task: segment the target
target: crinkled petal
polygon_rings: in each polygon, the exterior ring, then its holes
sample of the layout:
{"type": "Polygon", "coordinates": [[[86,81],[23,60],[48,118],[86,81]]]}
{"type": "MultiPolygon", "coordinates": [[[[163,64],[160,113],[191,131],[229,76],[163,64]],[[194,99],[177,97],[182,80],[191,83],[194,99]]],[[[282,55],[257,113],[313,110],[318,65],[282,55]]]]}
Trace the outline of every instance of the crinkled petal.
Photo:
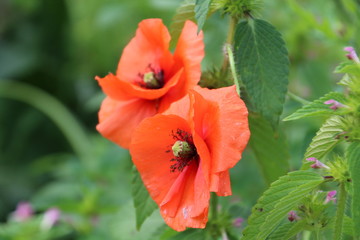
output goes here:
{"type": "Polygon", "coordinates": [[[170,71],[173,61],[172,53],[169,50],[170,35],[166,27],[163,23],[161,19],[147,19],[140,22],[135,36],[124,49],[118,67],[116,75],[122,80],[130,82],[134,82],[138,80],[138,73],[144,73],[149,66],[156,70],[164,70],[166,76],[170,71]]]}
{"type": "Polygon", "coordinates": [[[151,100],[160,98],[164,95],[173,87],[178,83],[179,79],[182,74],[183,70],[181,68],[162,88],[158,89],[149,89],[143,88],[135,84],[121,80],[116,76],[111,73],[104,77],[105,78],[95,77],[105,94],[116,100],[125,100],[133,98],[146,99],[151,100]]]}
{"type": "Polygon", "coordinates": [[[156,114],[156,102],[147,100],[137,99],[130,100],[126,101],[116,101],[107,96],[102,103],[99,113],[99,123],[96,128],[104,137],[116,143],[124,148],[128,148],[130,143],[132,134],[134,130],[141,121],[145,118],[152,116],[156,114]]]}
{"type": "Polygon", "coordinates": [[[197,25],[190,21],[186,21],[183,29],[178,41],[174,55],[174,60],[173,71],[178,71],[179,68],[184,68],[184,71],[180,79],[178,84],[167,93],[162,100],[164,108],[165,109],[173,102],[181,98],[186,95],[188,90],[193,88],[199,81],[201,76],[201,62],[204,56],[203,32],[197,33],[197,25]]]}
{"type": "Polygon", "coordinates": [[[167,115],[167,116],[159,114],[153,117],[145,119],[134,132],[130,147],[130,152],[134,163],[141,176],[142,179],[151,196],[158,205],[161,205],[178,177],[182,175],[177,171],[173,172],[169,171],[172,164],[171,159],[174,158],[171,147],[176,141],[173,137],[172,132],[178,129],[185,131],[190,132],[188,124],[184,119],[174,115],[167,115]]]}
{"type": "Polygon", "coordinates": [[[174,193],[172,199],[168,202],[160,207],[160,211],[165,221],[169,226],[178,231],[182,231],[186,229],[186,227],[197,228],[204,228],[207,221],[207,214],[209,203],[210,194],[204,180],[201,168],[194,162],[186,167],[181,174],[183,176],[181,183],[181,187],[178,187],[178,191],[174,193]],[[177,209],[175,211],[171,209],[177,209]]]}
{"type": "MultiPolygon", "coordinates": [[[[219,110],[217,117],[217,123],[214,123],[215,120],[210,117],[207,120],[205,117],[201,118],[194,118],[196,124],[205,126],[204,133],[204,139],[207,144],[211,154],[212,162],[212,171],[213,173],[226,171],[231,168],[240,160],[242,153],[248,142],[250,135],[248,124],[248,112],[244,103],[237,94],[235,86],[228,87],[211,90],[199,87],[195,90],[202,95],[206,100],[216,102],[219,110]],[[206,122],[210,122],[207,127],[206,122]]],[[[196,113],[196,103],[194,106],[196,113]]]]}
{"type": "Polygon", "coordinates": [[[171,173],[170,166],[174,163],[170,161],[173,157],[173,153],[168,151],[175,142],[172,133],[179,129],[191,133],[190,127],[187,121],[175,115],[164,115],[160,114],[144,120],[138,127],[134,133],[130,147],[130,151],[133,161],[137,168],[145,185],[154,201],[159,205],[161,214],[168,225],[178,231],[185,230],[186,227],[199,228],[204,228],[207,221],[207,211],[209,203],[210,194],[208,186],[205,181],[201,166],[199,168],[198,162],[193,161],[180,172],[177,170],[171,173]]]}

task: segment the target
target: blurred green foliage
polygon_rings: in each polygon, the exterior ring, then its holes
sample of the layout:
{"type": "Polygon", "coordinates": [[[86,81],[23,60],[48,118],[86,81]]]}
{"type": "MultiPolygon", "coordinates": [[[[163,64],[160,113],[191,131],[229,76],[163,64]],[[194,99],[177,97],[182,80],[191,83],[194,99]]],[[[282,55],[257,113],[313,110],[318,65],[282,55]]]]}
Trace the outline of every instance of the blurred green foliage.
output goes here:
{"type": "MultiPolygon", "coordinates": [[[[127,152],[102,137],[96,132],[97,114],[103,95],[94,79],[96,75],[103,76],[109,72],[114,72],[123,48],[134,34],[138,23],[145,18],[162,18],[166,25],[170,26],[172,18],[181,2],[174,0],[108,0],[104,1],[86,0],[0,0],[0,79],[29,85],[54,98],[79,124],[77,131],[87,136],[88,158],[79,155],[62,128],[47,115],[32,106],[30,102],[20,102],[0,95],[0,222],[4,223],[19,201],[30,201],[37,213],[41,213],[47,209],[56,206],[62,211],[61,223],[50,238],[55,239],[153,239],[154,234],[165,229],[158,211],[146,220],[140,232],[135,231],[135,211],[132,206],[131,191],[131,161],[127,152]]],[[[289,90],[306,99],[313,100],[336,88],[334,83],[341,77],[332,73],[336,65],[344,59],[343,46],[351,45],[360,50],[360,2],[356,0],[290,0],[286,1],[264,1],[264,5],[259,14],[274,25],[283,35],[289,51],[291,64],[289,90]]],[[[264,190],[265,184],[260,171],[250,152],[245,152],[243,159],[231,172],[234,197],[220,199],[224,209],[231,209],[232,217],[247,217],[253,204],[264,190]]],[[[318,118],[281,123],[286,135],[288,148],[292,170],[299,168],[304,153],[321,122],[318,118]]],[[[227,33],[228,19],[216,13],[204,25],[206,56],[203,62],[203,70],[211,69],[221,64],[223,51],[222,44],[227,33]]],[[[301,105],[295,101],[287,98],[283,115],[287,116],[301,105]]],[[[4,224],[0,224],[0,234],[11,230],[4,224]]],[[[169,230],[165,230],[163,239],[174,234],[169,230]]],[[[41,103],[45,107],[52,108],[46,101],[41,103]]],[[[9,88],[9,95],[17,90],[9,88]]]]}

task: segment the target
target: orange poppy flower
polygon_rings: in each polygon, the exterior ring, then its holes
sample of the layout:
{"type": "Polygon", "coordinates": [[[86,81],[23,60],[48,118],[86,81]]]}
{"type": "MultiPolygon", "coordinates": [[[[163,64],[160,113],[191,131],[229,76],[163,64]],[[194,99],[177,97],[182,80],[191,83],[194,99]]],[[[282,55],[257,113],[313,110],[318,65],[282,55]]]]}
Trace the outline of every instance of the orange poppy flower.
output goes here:
{"type": "Polygon", "coordinates": [[[103,136],[113,141],[124,148],[128,148],[131,138],[132,133],[136,127],[144,118],[152,116],[167,109],[171,103],[180,99],[186,95],[187,91],[196,85],[200,79],[201,71],[201,63],[204,53],[203,37],[202,33],[197,34],[197,25],[190,21],[187,21],[178,40],[178,44],[173,55],[169,50],[170,36],[168,30],[163,24],[161,19],[148,19],[140,22],[135,36],[125,48],[118,65],[116,75],[111,73],[103,78],[96,77],[96,79],[107,96],[101,106],[99,113],[99,123],[96,128],[103,136]]]}
{"type": "Polygon", "coordinates": [[[186,227],[199,228],[204,228],[207,221],[210,192],[215,192],[220,196],[227,196],[231,194],[229,171],[240,159],[243,151],[247,144],[250,134],[248,127],[248,112],[244,103],[238,96],[234,86],[212,90],[197,87],[190,91],[186,97],[172,104],[170,108],[161,114],[145,119],[135,130],[130,146],[131,156],[152,199],[159,205],[161,214],[168,225],[178,231],[184,231],[186,227]]]}

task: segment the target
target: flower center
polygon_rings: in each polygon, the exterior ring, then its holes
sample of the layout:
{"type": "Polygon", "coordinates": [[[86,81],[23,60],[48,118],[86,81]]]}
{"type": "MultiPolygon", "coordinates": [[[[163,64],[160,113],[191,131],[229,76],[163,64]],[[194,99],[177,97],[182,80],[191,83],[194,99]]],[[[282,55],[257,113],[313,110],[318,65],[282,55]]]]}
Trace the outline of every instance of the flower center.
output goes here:
{"type": "MultiPolygon", "coordinates": [[[[191,135],[183,130],[177,129],[177,131],[172,133],[173,139],[177,140],[172,146],[172,152],[174,157],[169,161],[175,162],[174,164],[170,166],[170,170],[171,172],[175,172],[177,170],[181,172],[185,167],[189,165],[194,161],[198,161],[199,157],[191,135]]],[[[170,150],[167,152],[171,152],[170,150]]]]}
{"type": "Polygon", "coordinates": [[[140,73],[138,75],[140,78],[141,79],[137,81],[137,84],[141,86],[142,88],[151,89],[159,89],[163,87],[164,85],[164,72],[163,70],[157,71],[152,67],[151,68],[150,64],[144,74],[140,73]]]}
{"type": "Polygon", "coordinates": [[[194,151],[193,146],[191,146],[188,142],[184,141],[177,140],[172,147],[172,150],[175,157],[183,157],[188,158],[186,157],[192,156],[194,155],[194,151]]]}

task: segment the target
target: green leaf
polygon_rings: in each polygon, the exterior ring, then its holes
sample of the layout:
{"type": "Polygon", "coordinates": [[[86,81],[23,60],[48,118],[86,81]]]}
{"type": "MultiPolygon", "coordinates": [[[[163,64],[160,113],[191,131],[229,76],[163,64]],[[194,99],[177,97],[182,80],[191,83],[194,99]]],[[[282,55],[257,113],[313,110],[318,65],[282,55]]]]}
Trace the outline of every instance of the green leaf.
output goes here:
{"type": "Polygon", "coordinates": [[[195,11],[195,17],[197,21],[198,27],[198,33],[201,30],[205,22],[209,9],[211,0],[196,0],[195,11]]]}
{"type": "Polygon", "coordinates": [[[285,240],[289,239],[297,234],[301,231],[305,229],[306,223],[305,221],[298,221],[294,222],[289,222],[284,224],[280,226],[272,233],[268,239],[269,240],[285,240]]]}
{"type": "Polygon", "coordinates": [[[187,230],[182,232],[168,239],[169,240],[205,240],[209,240],[211,239],[207,233],[206,235],[206,231],[197,229],[189,229],[187,230]]]}
{"type": "Polygon", "coordinates": [[[360,239],[360,227],[359,229],[360,223],[360,179],[360,142],[353,142],[348,148],[346,152],[346,156],[348,161],[349,166],[349,170],[352,181],[352,204],[351,209],[353,221],[353,224],[354,228],[353,228],[355,239],[360,239]]]}
{"type": "Polygon", "coordinates": [[[267,238],[270,234],[284,218],[288,212],[295,208],[299,202],[305,198],[307,194],[324,182],[323,177],[316,173],[308,171],[295,171],[289,173],[273,183],[268,190],[265,191],[254,207],[248,221],[248,225],[244,230],[242,240],[252,239],[253,240],[262,240],[267,238]]]}
{"type": "Polygon", "coordinates": [[[288,83],[289,63],[287,50],[285,44],[279,32],[269,23],[263,20],[255,19],[256,20],[243,21],[238,24],[235,35],[235,58],[237,65],[237,71],[240,75],[240,79],[244,85],[249,97],[249,101],[248,105],[251,111],[259,113],[275,127],[277,126],[280,114],[282,113],[288,83]]]}
{"type": "Polygon", "coordinates": [[[360,79],[360,65],[352,61],[348,61],[341,64],[336,68],[335,73],[345,73],[345,74],[338,84],[341,85],[349,87],[351,89],[354,87],[359,80],[357,79],[360,79]]]}
{"type": "Polygon", "coordinates": [[[132,195],[135,208],[136,212],[136,226],[137,230],[140,230],[142,224],[143,224],[147,217],[149,217],[157,207],[156,203],[153,201],[143,183],[139,173],[138,172],[134,166],[133,170],[132,189],[132,195]]]}
{"type": "Polygon", "coordinates": [[[334,114],[338,114],[341,115],[342,113],[341,109],[339,109],[335,111],[329,107],[329,105],[323,103],[328,100],[333,99],[341,103],[345,103],[346,99],[344,95],[344,94],[336,92],[330,92],[324,96],[306,105],[305,105],[301,108],[287,117],[282,120],[285,121],[289,121],[298,119],[311,116],[329,116],[334,114]]]}
{"type": "MultiPolygon", "coordinates": [[[[335,115],[326,120],[326,121],[318,131],[307,149],[305,153],[304,159],[312,157],[319,159],[321,158],[338,144],[342,139],[340,135],[344,131],[342,128],[342,117],[335,115]]],[[[310,166],[306,163],[303,167],[304,170],[310,166]]]]}
{"type": "Polygon", "coordinates": [[[287,173],[289,166],[288,160],[289,158],[289,154],[286,146],[286,142],[283,136],[274,131],[270,123],[262,117],[258,115],[254,114],[249,114],[249,121],[251,136],[249,144],[254,153],[266,181],[269,184],[287,173]]]}
{"type": "Polygon", "coordinates": [[[179,37],[185,22],[187,20],[195,21],[195,12],[194,14],[195,8],[195,0],[185,0],[182,5],[177,9],[172,21],[170,28],[170,33],[172,38],[171,41],[171,46],[174,47],[176,46],[176,43],[179,37]]]}
{"type": "MultiPolygon", "coordinates": [[[[353,236],[354,235],[353,230],[354,225],[353,222],[352,218],[346,215],[344,215],[343,224],[342,229],[343,227],[343,233],[347,235],[353,236]]],[[[325,228],[326,229],[330,229],[330,230],[335,228],[335,218],[331,218],[329,222],[325,228]]]]}

